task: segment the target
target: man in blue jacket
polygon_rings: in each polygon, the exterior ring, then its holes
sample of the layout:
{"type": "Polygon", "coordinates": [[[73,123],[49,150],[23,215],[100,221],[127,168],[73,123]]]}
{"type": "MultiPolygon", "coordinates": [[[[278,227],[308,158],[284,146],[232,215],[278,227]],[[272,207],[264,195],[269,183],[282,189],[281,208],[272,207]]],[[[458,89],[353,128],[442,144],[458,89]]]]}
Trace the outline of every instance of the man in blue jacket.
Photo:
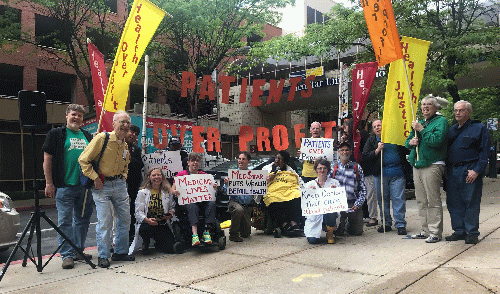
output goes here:
{"type": "Polygon", "coordinates": [[[482,180],[488,160],[489,144],[488,134],[486,126],[478,121],[474,121],[470,119],[472,107],[469,102],[461,100],[455,103],[454,108],[454,115],[457,122],[449,129],[448,138],[447,177],[448,181],[447,192],[447,206],[450,214],[453,234],[445,238],[448,241],[465,240],[465,244],[474,244],[478,243],[479,229],[479,216],[483,182],[482,180]]]}

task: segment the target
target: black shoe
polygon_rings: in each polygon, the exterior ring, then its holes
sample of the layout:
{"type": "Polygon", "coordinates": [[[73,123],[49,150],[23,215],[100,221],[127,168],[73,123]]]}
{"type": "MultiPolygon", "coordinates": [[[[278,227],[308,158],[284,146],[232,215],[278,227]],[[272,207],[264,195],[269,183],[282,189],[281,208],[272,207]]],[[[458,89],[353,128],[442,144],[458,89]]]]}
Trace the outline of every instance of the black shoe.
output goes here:
{"type": "Polygon", "coordinates": [[[106,258],[102,258],[98,257],[98,266],[102,268],[108,268],[110,265],[110,263],[108,259],[106,258]]]}
{"type": "MultiPolygon", "coordinates": [[[[77,253],[75,257],[74,256],[74,261],[76,261],[85,260],[83,256],[77,253]]],[[[93,255],[84,253],[82,254],[90,260],[92,259],[92,256],[93,255]]]]}
{"type": "Polygon", "coordinates": [[[229,238],[230,241],[235,242],[243,242],[243,238],[238,235],[230,235],[229,238]]]}
{"type": "Polygon", "coordinates": [[[397,234],[400,235],[407,235],[407,231],[405,227],[398,227],[397,230],[397,234]]]}
{"type": "MultiPolygon", "coordinates": [[[[384,233],[384,226],[378,226],[380,227],[376,230],[380,233],[384,233]]],[[[392,231],[392,230],[391,226],[385,226],[385,232],[387,232],[392,231]]]]}
{"type": "Polygon", "coordinates": [[[334,235],[337,236],[343,236],[345,232],[345,223],[339,223],[339,225],[335,231],[334,230],[334,235]]]}
{"type": "Polygon", "coordinates": [[[465,238],[465,244],[477,244],[479,242],[478,237],[477,235],[472,235],[468,234],[465,238]]]}
{"type": "Polygon", "coordinates": [[[451,241],[466,240],[466,234],[461,234],[455,232],[451,235],[446,237],[445,238],[446,241],[451,241]]]}
{"type": "Polygon", "coordinates": [[[111,258],[114,261],[135,261],[135,257],[131,255],[123,254],[118,254],[114,253],[111,258]]]}
{"type": "Polygon", "coordinates": [[[149,247],[150,247],[150,243],[148,242],[143,242],[142,249],[142,253],[143,255],[147,255],[151,254],[151,251],[149,247]]]}

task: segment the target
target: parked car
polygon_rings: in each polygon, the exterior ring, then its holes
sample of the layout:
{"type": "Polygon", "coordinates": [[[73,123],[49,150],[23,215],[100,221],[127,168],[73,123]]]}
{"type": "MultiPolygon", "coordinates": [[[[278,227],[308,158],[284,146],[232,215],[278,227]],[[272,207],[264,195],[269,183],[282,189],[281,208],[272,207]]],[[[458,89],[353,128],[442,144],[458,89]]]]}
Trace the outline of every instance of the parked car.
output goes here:
{"type": "Polygon", "coordinates": [[[10,247],[15,245],[17,241],[16,235],[19,230],[20,224],[20,217],[18,212],[13,207],[13,203],[10,197],[4,193],[0,192],[0,252],[6,250],[10,247]]]}
{"type": "MultiPolygon", "coordinates": [[[[228,205],[229,199],[228,195],[224,194],[222,190],[222,187],[224,183],[224,178],[228,176],[228,169],[238,169],[237,158],[229,161],[225,162],[205,171],[207,173],[212,174],[217,182],[218,186],[216,197],[217,207],[217,218],[220,222],[230,219],[230,215],[228,212],[228,205]]],[[[274,160],[274,156],[252,156],[249,165],[249,170],[261,170],[264,166],[273,162],[274,160]]],[[[294,169],[299,175],[302,173],[302,164],[298,158],[292,156],[291,160],[290,167],[294,169]]]]}

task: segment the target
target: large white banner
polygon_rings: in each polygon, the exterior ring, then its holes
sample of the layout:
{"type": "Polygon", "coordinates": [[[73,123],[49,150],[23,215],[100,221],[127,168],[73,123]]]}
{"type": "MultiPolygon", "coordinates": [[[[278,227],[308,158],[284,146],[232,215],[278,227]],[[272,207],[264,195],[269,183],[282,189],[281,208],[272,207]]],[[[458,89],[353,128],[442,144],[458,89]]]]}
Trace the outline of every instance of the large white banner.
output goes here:
{"type": "Polygon", "coordinates": [[[302,138],[301,142],[300,157],[299,159],[304,160],[310,160],[314,161],[316,158],[325,157],[328,161],[332,162],[334,158],[334,140],[326,138],[302,138]]]}
{"type": "Polygon", "coordinates": [[[239,170],[231,169],[227,171],[229,180],[228,184],[227,193],[229,195],[263,195],[267,194],[267,180],[266,180],[268,173],[267,171],[259,170],[239,170]]]}
{"type": "Polygon", "coordinates": [[[176,188],[180,193],[178,200],[179,205],[182,205],[206,201],[215,201],[215,190],[213,186],[215,182],[212,174],[197,174],[195,175],[189,175],[177,177],[175,178],[175,182],[176,188]]]}
{"type": "Polygon", "coordinates": [[[335,212],[346,211],[348,210],[347,197],[346,192],[344,187],[338,187],[336,188],[303,189],[301,190],[302,194],[301,204],[302,212],[302,216],[314,215],[318,215],[335,212]]]}
{"type": "Polygon", "coordinates": [[[149,169],[156,168],[160,168],[164,173],[166,178],[173,178],[176,173],[182,171],[182,164],[180,155],[180,151],[164,151],[156,152],[142,155],[142,160],[144,164],[144,169],[146,173],[149,169]]]}

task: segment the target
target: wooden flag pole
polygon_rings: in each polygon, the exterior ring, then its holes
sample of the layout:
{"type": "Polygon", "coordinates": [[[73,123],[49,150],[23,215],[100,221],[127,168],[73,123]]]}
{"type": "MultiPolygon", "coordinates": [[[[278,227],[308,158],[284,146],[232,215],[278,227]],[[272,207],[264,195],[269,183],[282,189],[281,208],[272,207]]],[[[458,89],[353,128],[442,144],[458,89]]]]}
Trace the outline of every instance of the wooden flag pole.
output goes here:
{"type": "Polygon", "coordinates": [[[386,222],[385,213],[384,198],[383,179],[383,150],[385,149],[381,149],[380,156],[380,167],[381,171],[380,184],[382,208],[381,211],[382,216],[382,220],[384,235],[386,231],[386,222]]]}
{"type": "MultiPolygon", "coordinates": [[[[412,92],[410,86],[407,71],[406,63],[403,57],[402,62],[403,60],[403,66],[405,74],[408,90],[409,96],[409,100],[412,112],[412,122],[416,120],[416,112],[415,112],[413,103],[412,98],[413,93],[412,92]]],[[[419,149],[417,144],[416,149],[416,158],[418,162],[419,160],[419,149]]],[[[415,136],[417,136],[417,132],[415,129],[415,136]]]]}

